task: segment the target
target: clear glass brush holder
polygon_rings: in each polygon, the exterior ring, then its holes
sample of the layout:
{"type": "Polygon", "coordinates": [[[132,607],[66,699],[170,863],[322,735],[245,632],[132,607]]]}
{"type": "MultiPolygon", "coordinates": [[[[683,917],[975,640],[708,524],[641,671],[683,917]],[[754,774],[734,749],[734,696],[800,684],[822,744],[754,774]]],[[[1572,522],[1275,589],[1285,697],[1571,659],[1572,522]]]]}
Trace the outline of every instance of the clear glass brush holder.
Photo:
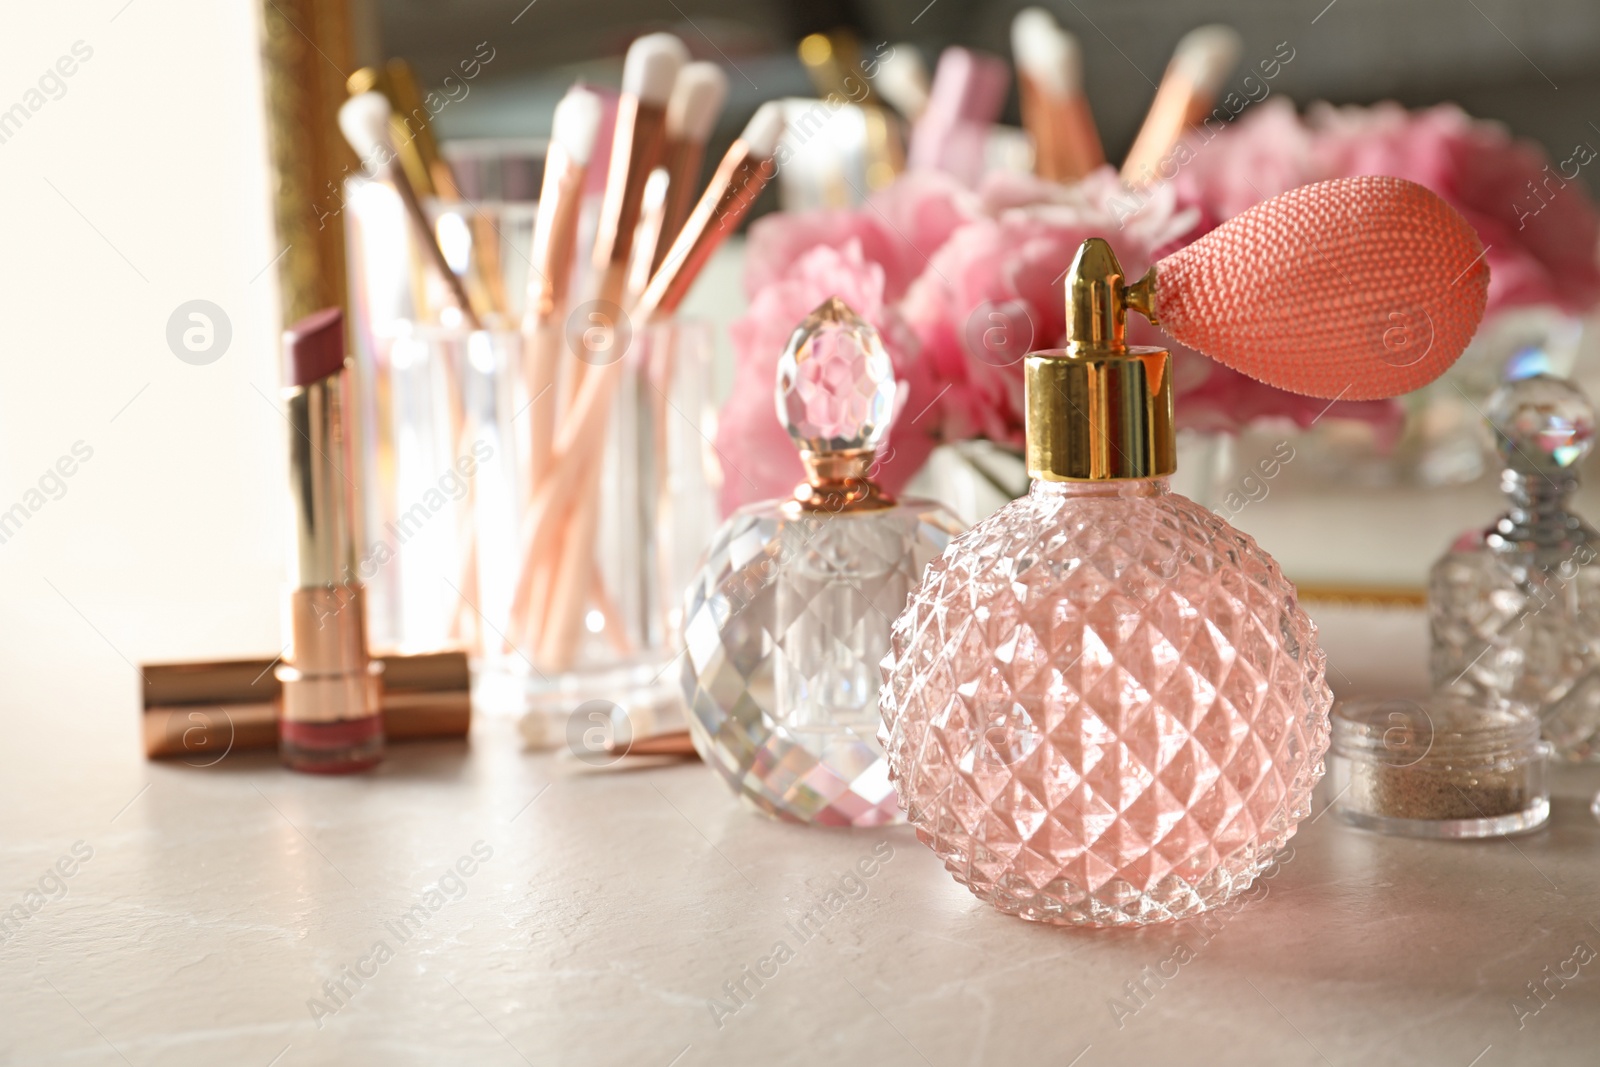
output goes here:
{"type": "Polygon", "coordinates": [[[671,320],[639,331],[613,366],[572,356],[584,344],[581,330],[564,339],[557,381],[546,390],[532,389],[531,350],[523,333],[499,330],[465,331],[405,324],[375,342],[371,361],[360,363],[359,424],[366,477],[362,495],[366,537],[359,577],[368,585],[369,625],[373,647],[411,651],[463,646],[474,654],[474,705],[481,712],[524,718],[529,738],[560,743],[572,712],[597,699],[625,712],[636,736],[681,724],[675,677],[668,669],[678,646],[682,597],[716,521],[712,410],[707,384],[714,343],[709,323],[671,320]],[[567,457],[559,453],[534,470],[534,436],[545,431],[557,445],[565,398],[578,388],[571,378],[606,370],[617,375],[594,466],[575,478],[570,505],[536,509],[537,495],[567,457]],[[518,590],[581,566],[586,572],[580,591],[556,610],[548,587],[519,599],[518,590]],[[529,545],[543,543],[545,567],[530,567],[529,545]],[[588,510],[586,531],[569,545],[570,530],[588,510]],[[544,516],[543,536],[529,525],[544,516]]]}
{"type": "Polygon", "coordinates": [[[564,742],[579,710],[598,700],[609,718],[625,717],[634,736],[683,727],[673,663],[679,646],[683,595],[716,524],[716,456],[712,448],[714,409],[708,386],[714,334],[705,321],[675,320],[640,328],[622,341],[620,354],[586,348],[595,333],[576,320],[567,324],[561,372],[552,388],[535,388],[530,359],[503,366],[476,413],[487,447],[507,458],[508,482],[495,484],[498,500],[479,495],[482,609],[486,632],[475,676],[475,705],[487,713],[518,716],[530,743],[554,746],[564,742]],[[568,505],[541,508],[538,498],[576,457],[559,452],[578,379],[605,373],[617,375],[596,464],[576,476],[568,505]],[[536,467],[533,439],[541,431],[550,433],[554,457],[536,467]]]}
{"type": "MultiPolygon", "coordinates": [[[[469,331],[446,281],[434,270],[398,195],[388,183],[359,177],[346,180],[337,212],[346,232],[351,319],[359,387],[353,431],[360,437],[364,534],[360,576],[368,585],[370,643],[376,649],[418,651],[463,646],[474,654],[474,705],[479,711],[523,717],[527,736],[559,745],[574,711],[589,700],[605,701],[612,719],[625,714],[635,736],[683,723],[672,665],[682,596],[715,525],[719,465],[711,448],[714,413],[707,387],[714,340],[709,324],[680,320],[621,328],[598,344],[592,305],[579,304],[561,325],[556,384],[546,393],[530,387],[532,338],[522,335],[537,203],[529,201],[425,202],[424,208],[440,249],[486,328],[469,331]],[[532,467],[534,426],[542,421],[553,439],[572,402],[577,377],[609,367],[612,347],[619,350],[597,469],[585,472],[577,499],[593,510],[583,552],[569,554],[589,569],[580,605],[556,615],[517,604],[539,475],[532,467]],[[553,633],[566,635],[559,658],[540,651],[553,633]]],[[[565,524],[574,511],[569,506],[551,517],[565,524]]],[[[582,246],[573,261],[588,261],[582,246]]]]}
{"type": "MultiPolygon", "coordinates": [[[[399,195],[389,183],[354,176],[345,181],[337,210],[345,229],[350,310],[358,348],[380,336],[395,333],[401,323],[430,323],[459,328],[464,323],[448,284],[434,271],[399,195]]],[[[430,198],[422,204],[439,247],[487,326],[518,324],[526,307],[537,200],[442,201],[430,198]]]]}
{"type": "Polygon", "coordinates": [[[358,411],[363,537],[358,576],[367,587],[369,643],[376,649],[415,653],[447,648],[480,649],[491,634],[486,628],[497,602],[485,580],[495,578],[495,563],[508,550],[482,543],[486,535],[515,523],[517,503],[506,488],[514,485],[516,457],[504,449],[496,428],[507,415],[498,410],[512,401],[500,384],[521,362],[522,338],[506,331],[463,331],[399,321],[369,341],[358,358],[358,411]]]}

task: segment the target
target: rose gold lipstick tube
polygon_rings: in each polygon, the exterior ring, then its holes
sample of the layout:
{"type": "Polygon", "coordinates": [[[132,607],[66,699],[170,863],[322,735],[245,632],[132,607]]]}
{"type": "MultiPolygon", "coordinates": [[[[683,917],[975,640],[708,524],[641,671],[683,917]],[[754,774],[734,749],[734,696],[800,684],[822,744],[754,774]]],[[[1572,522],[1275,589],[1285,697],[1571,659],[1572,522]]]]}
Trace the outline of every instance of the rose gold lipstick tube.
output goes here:
{"type": "Polygon", "coordinates": [[[351,773],[369,768],[382,760],[381,663],[368,658],[363,588],[353,575],[356,562],[354,449],[344,427],[348,385],[342,311],[334,308],[317,312],[291,327],[285,337],[293,530],[292,587],[287,608],[288,647],[276,675],[282,686],[280,757],[292,769],[317,773],[351,773]]]}

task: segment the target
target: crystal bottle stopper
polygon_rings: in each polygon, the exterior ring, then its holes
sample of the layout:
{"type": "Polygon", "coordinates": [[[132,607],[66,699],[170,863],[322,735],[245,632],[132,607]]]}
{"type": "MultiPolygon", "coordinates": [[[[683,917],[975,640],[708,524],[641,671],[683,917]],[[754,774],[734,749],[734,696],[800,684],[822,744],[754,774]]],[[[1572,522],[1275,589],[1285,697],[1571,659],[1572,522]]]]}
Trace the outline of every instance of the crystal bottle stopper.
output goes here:
{"type": "Polygon", "coordinates": [[[1493,431],[1496,449],[1504,464],[1501,485],[1512,507],[1486,536],[1491,546],[1530,543],[1552,547],[1593,539],[1595,533],[1567,507],[1567,499],[1578,483],[1577,467],[1594,446],[1595,406],[1578,387],[1561,378],[1539,375],[1504,384],[1492,394],[1484,411],[1493,431]]]}
{"type": "Polygon", "coordinates": [[[893,367],[877,330],[836,296],[828,298],[796,328],[779,360],[775,395],[777,415],[799,451],[808,479],[795,493],[802,507],[835,510],[880,504],[886,499],[868,476],[873,457],[886,436],[894,414],[897,388],[893,367]]]}
{"type": "Polygon", "coordinates": [[[1595,407],[1580,389],[1564,379],[1539,375],[1504,384],[1490,398],[1485,412],[1494,430],[1496,447],[1507,468],[1525,474],[1573,477],[1576,466],[1592,449],[1595,429],[1595,407]]]}

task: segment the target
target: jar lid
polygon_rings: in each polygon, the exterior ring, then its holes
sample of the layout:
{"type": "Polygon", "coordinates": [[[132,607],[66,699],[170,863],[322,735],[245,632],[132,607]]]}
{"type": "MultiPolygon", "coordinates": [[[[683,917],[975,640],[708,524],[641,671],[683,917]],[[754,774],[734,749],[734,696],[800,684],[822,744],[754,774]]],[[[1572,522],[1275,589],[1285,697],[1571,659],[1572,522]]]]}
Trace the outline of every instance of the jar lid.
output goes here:
{"type": "Polygon", "coordinates": [[[1516,759],[1545,759],[1538,716],[1525,704],[1497,698],[1475,697],[1446,692],[1433,695],[1425,703],[1401,698],[1363,698],[1339,702],[1331,717],[1331,747],[1334,754],[1356,761],[1398,767],[1417,765],[1448,765],[1516,759]]]}

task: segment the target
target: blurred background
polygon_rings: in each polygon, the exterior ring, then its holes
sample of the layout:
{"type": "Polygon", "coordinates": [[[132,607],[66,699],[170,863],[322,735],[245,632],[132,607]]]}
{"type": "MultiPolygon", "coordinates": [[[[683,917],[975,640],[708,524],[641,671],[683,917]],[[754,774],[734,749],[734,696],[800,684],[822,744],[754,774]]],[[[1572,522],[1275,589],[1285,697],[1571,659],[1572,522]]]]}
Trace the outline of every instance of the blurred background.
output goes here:
{"type": "MultiPolygon", "coordinates": [[[[795,46],[805,35],[847,28],[864,44],[909,42],[933,65],[943,48],[954,43],[1008,57],[1011,20],[1025,6],[1044,6],[1083,44],[1086,87],[1109,159],[1124,157],[1178,39],[1196,26],[1219,21],[1242,34],[1246,58],[1269,54],[1287,40],[1297,53],[1273,87],[1303,106],[1317,100],[1362,104],[1392,99],[1413,108],[1453,100],[1474,116],[1499,120],[1565,159],[1575,141],[1600,135],[1589,123],[1600,122],[1600,6],[1586,0],[1295,0],[1047,0],[1041,5],[963,0],[793,3],[687,0],[592,4],[577,0],[541,0],[523,14],[525,0],[359,0],[357,48],[370,57],[404,56],[426,84],[435,84],[485,40],[498,55],[468,97],[446,109],[437,120],[441,133],[454,139],[547,136],[549,109],[576,77],[614,85],[627,44],[643,31],[664,30],[680,35],[696,58],[719,61],[730,69],[730,102],[718,129],[729,140],[762,100],[814,94],[795,46]]],[[[1019,110],[1013,88],[1003,118],[1015,126],[1019,110]]],[[[1582,175],[1590,190],[1600,190],[1596,170],[1582,175]]]]}

